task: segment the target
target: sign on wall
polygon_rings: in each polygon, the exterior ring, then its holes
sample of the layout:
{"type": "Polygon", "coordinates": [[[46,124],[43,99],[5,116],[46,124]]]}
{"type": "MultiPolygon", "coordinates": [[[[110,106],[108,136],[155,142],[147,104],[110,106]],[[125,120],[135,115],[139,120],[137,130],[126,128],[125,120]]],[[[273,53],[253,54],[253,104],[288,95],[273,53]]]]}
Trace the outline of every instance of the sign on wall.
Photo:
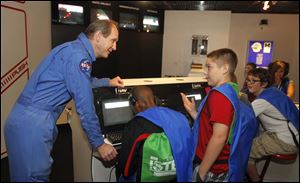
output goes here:
{"type": "Polygon", "coordinates": [[[259,67],[268,67],[268,66],[272,61],[273,45],[273,41],[254,40],[250,41],[249,40],[248,51],[248,63],[254,63],[259,67]]]}
{"type": "Polygon", "coordinates": [[[5,122],[8,115],[13,105],[27,82],[29,78],[28,53],[27,21],[27,12],[23,8],[24,3],[20,2],[21,6],[15,2],[9,2],[3,3],[1,0],[1,159],[7,155],[5,144],[3,131],[5,122]],[[22,9],[18,8],[21,7],[22,9]]]}

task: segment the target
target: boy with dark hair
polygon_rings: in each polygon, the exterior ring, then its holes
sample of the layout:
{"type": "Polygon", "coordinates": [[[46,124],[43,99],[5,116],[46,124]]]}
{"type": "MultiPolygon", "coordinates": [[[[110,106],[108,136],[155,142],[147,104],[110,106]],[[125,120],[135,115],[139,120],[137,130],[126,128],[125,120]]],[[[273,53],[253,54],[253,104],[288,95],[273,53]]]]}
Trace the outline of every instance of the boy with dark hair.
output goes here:
{"type": "Polygon", "coordinates": [[[251,144],[252,139],[255,133],[256,127],[252,120],[255,120],[253,112],[239,101],[238,96],[238,85],[230,81],[234,78],[234,73],[237,63],[237,55],[230,49],[224,48],[212,52],[208,54],[206,64],[208,85],[213,87],[201,104],[197,113],[194,100],[189,101],[184,94],[181,94],[185,108],[195,121],[193,126],[194,142],[194,164],[193,181],[242,181],[246,172],[246,166],[251,144]]]}
{"type": "Polygon", "coordinates": [[[150,87],[144,86],[138,86],[134,87],[129,98],[132,107],[136,115],[124,128],[122,139],[122,146],[120,154],[119,161],[117,168],[117,176],[120,181],[147,181],[156,182],[169,181],[175,179],[179,182],[190,182],[192,175],[192,135],[187,118],[181,113],[165,107],[158,107],[156,100],[150,87]],[[156,135],[159,141],[155,141],[152,135],[156,135]],[[156,142],[150,147],[146,144],[151,144],[151,140],[156,142]],[[169,143],[161,145],[162,141],[166,142],[166,138],[169,143]],[[171,146],[171,153],[168,153],[170,148],[171,146]],[[161,156],[157,156],[157,154],[161,154],[161,156]]]}
{"type": "Polygon", "coordinates": [[[254,139],[253,142],[249,159],[247,172],[252,181],[262,181],[260,178],[255,165],[256,161],[266,156],[277,154],[293,154],[297,152],[297,147],[299,143],[299,136],[298,132],[299,128],[299,111],[289,97],[275,87],[270,87],[271,83],[271,78],[267,70],[262,68],[251,70],[249,73],[246,81],[250,92],[254,94],[256,98],[252,103],[255,114],[259,119],[264,132],[254,139]]]}

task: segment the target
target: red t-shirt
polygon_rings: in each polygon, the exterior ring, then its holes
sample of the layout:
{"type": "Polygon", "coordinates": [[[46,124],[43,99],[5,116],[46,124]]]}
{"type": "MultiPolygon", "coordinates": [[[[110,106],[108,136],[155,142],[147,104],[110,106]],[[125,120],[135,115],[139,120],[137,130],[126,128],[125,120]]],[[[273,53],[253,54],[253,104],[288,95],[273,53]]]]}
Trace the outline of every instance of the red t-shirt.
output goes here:
{"type": "MultiPolygon", "coordinates": [[[[231,103],[224,95],[217,91],[212,91],[207,100],[200,114],[200,129],[198,138],[198,142],[196,150],[196,156],[201,160],[203,160],[204,154],[206,151],[207,145],[212,135],[213,131],[213,123],[219,123],[224,124],[228,126],[228,130],[227,139],[229,133],[234,114],[234,109],[231,103]]],[[[217,174],[219,173],[228,172],[228,163],[220,164],[214,163],[209,171],[217,174]]],[[[223,149],[216,160],[224,160],[229,159],[230,150],[230,146],[226,143],[223,149]]]]}

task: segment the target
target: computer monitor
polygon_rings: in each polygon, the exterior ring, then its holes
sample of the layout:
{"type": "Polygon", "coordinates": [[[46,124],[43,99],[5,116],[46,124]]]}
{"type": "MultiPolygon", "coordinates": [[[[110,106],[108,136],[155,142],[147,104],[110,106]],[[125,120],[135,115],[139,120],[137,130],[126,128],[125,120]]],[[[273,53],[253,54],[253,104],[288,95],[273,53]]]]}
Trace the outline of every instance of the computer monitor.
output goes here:
{"type": "Polygon", "coordinates": [[[159,26],[160,26],[159,22],[159,18],[156,16],[154,16],[144,15],[143,20],[143,30],[147,32],[158,31],[159,31],[159,26]]]}
{"type": "Polygon", "coordinates": [[[139,18],[138,14],[132,13],[130,13],[120,12],[119,19],[119,27],[123,29],[127,29],[136,30],[138,27],[138,22],[139,18]]]}
{"type": "Polygon", "coordinates": [[[110,10],[98,8],[91,8],[91,14],[90,21],[92,22],[98,19],[101,20],[107,20],[112,19],[112,11],[110,10]]]}
{"type": "Polygon", "coordinates": [[[198,108],[202,100],[203,100],[207,93],[205,90],[206,87],[208,87],[207,83],[185,83],[181,84],[173,84],[157,85],[153,85],[152,88],[153,91],[158,98],[162,100],[162,106],[170,108],[187,114],[187,112],[184,107],[180,93],[184,93],[191,101],[193,97],[194,98],[196,106],[196,108],[198,108]]]}
{"type": "Polygon", "coordinates": [[[103,127],[105,129],[111,128],[112,127],[116,127],[125,124],[133,118],[133,111],[131,110],[129,100],[126,98],[116,98],[112,99],[103,99],[102,101],[103,127]]]}
{"type": "Polygon", "coordinates": [[[83,6],[76,5],[64,4],[59,3],[58,6],[58,21],[59,23],[68,24],[84,24],[84,10],[83,6]]]}
{"type": "MultiPolygon", "coordinates": [[[[95,108],[99,119],[102,131],[104,133],[108,132],[115,129],[122,129],[128,121],[129,122],[133,117],[134,119],[134,114],[129,102],[128,97],[135,86],[128,86],[121,89],[110,87],[93,88],[94,100],[95,108]]],[[[160,106],[167,107],[180,112],[187,116],[188,116],[188,112],[185,110],[180,93],[186,94],[189,99],[194,98],[197,109],[207,93],[206,89],[208,86],[206,82],[195,82],[193,83],[177,83],[163,84],[147,85],[152,89],[154,94],[160,101],[160,106]]]]}

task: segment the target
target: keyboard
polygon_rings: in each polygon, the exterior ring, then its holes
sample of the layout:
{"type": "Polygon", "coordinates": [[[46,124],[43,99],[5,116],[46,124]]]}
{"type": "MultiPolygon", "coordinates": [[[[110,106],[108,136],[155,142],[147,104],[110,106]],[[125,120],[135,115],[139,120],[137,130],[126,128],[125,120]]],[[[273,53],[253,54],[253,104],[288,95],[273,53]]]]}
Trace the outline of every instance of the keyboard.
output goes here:
{"type": "Polygon", "coordinates": [[[121,143],[122,139],[122,131],[110,131],[108,132],[107,132],[106,136],[107,138],[112,144],[116,144],[121,143]]]}

